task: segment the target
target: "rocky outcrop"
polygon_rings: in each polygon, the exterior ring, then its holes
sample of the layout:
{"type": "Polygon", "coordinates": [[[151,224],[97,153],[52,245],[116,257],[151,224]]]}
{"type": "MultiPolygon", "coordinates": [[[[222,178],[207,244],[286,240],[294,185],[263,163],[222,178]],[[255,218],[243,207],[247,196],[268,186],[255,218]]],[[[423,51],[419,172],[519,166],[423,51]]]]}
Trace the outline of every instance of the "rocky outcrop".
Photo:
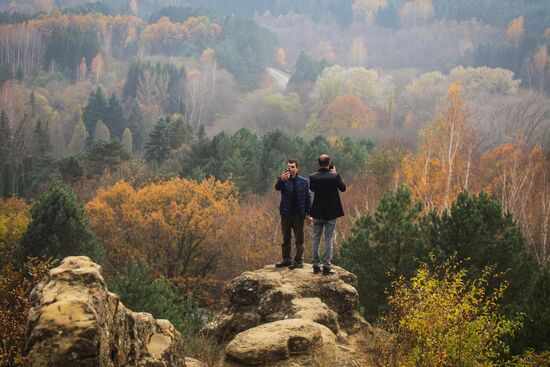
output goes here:
{"type": "Polygon", "coordinates": [[[226,358],[222,365],[229,367],[257,365],[265,366],[369,366],[369,354],[375,346],[379,333],[357,314],[358,305],[357,280],[355,275],[335,266],[335,274],[327,276],[314,275],[310,267],[292,270],[285,268],[279,269],[271,265],[262,269],[244,273],[231,281],[226,288],[230,304],[221,313],[217,315],[203,328],[202,332],[217,339],[220,343],[228,343],[225,352],[226,358]]]}
{"type": "Polygon", "coordinates": [[[63,366],[100,367],[109,366],[178,367],[186,365],[180,333],[167,320],[155,320],[149,313],[136,313],[129,310],[120,302],[118,296],[108,291],[103,278],[100,273],[100,266],[94,263],[88,257],[69,257],[64,259],[60,266],[50,271],[49,276],[34,289],[31,295],[31,308],[28,319],[26,341],[26,356],[29,367],[63,366]]]}
{"type": "MultiPolygon", "coordinates": [[[[346,367],[371,366],[371,360],[376,360],[376,343],[389,339],[362,319],[357,313],[358,301],[356,276],[342,269],[334,266],[335,274],[327,276],[314,275],[310,268],[291,270],[268,266],[263,269],[244,273],[230,282],[226,288],[229,306],[202,329],[203,333],[216,339],[225,346],[225,352],[216,367],[262,366],[267,367],[298,366],[321,367],[346,367]]],[[[155,320],[149,313],[136,313],[129,310],[120,302],[118,296],[108,291],[98,265],[85,257],[68,257],[56,268],[51,270],[47,278],[37,285],[31,295],[31,309],[28,317],[26,354],[28,367],[62,366],[101,367],[107,366],[172,367],[189,366],[206,367],[205,363],[183,356],[182,336],[167,320],[155,320]]]]}

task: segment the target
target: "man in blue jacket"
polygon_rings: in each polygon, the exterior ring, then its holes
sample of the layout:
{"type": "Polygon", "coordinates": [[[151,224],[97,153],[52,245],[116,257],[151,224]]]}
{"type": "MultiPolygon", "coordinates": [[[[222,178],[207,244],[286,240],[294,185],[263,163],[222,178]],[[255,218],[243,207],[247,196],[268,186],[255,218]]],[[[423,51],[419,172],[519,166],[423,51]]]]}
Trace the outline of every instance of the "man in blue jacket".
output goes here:
{"type": "Polygon", "coordinates": [[[298,175],[298,164],[297,160],[289,159],[285,170],[277,180],[275,187],[276,190],[281,192],[280,210],[282,231],[283,235],[282,254],[282,260],[276,263],[276,267],[283,267],[288,266],[290,270],[303,267],[304,237],[304,220],[311,224],[312,219],[309,215],[311,207],[311,197],[309,187],[309,182],[304,178],[298,175]],[[296,244],[296,253],[292,262],[291,259],[291,234],[293,231],[296,244]]]}

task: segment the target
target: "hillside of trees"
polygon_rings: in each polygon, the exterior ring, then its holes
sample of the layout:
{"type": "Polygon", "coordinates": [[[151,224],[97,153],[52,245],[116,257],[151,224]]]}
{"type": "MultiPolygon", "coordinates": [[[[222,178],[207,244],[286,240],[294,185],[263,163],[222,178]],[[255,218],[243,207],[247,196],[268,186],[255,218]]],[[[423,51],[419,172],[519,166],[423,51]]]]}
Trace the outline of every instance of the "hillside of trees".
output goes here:
{"type": "MultiPolygon", "coordinates": [[[[213,314],[219,306],[224,284],[237,274],[276,262],[280,257],[279,197],[272,186],[290,158],[298,160],[303,177],[316,170],[318,154],[329,153],[349,188],[341,195],[346,215],[337,224],[335,262],[358,275],[361,313],[372,323],[393,333],[403,343],[378,365],[429,366],[542,366],[550,362],[550,1],[545,0],[201,0],[124,0],[87,2],[83,0],[0,0],[0,366],[23,366],[24,331],[30,291],[44,273],[66,255],[88,255],[101,264],[107,281],[129,308],[169,319],[204,356],[217,352],[219,346],[196,336],[207,309],[213,314]],[[273,75],[272,68],[288,77],[282,85],[273,75]],[[433,321],[433,334],[425,338],[426,320],[433,321]],[[432,306],[432,299],[446,305],[446,313],[432,306]]],[[[311,227],[306,227],[306,260],[310,258],[311,227]]]]}

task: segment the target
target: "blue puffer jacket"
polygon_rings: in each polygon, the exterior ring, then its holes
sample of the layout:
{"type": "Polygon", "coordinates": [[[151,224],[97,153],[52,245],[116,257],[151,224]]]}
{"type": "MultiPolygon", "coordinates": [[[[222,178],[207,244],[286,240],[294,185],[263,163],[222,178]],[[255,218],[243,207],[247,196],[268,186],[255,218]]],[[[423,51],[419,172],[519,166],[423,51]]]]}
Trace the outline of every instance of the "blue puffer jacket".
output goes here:
{"type": "Polygon", "coordinates": [[[305,178],[298,175],[294,181],[294,182],[290,179],[285,182],[279,177],[275,186],[276,191],[281,191],[280,214],[290,216],[294,185],[295,181],[296,187],[296,191],[298,202],[299,212],[304,219],[310,213],[311,207],[311,196],[309,188],[309,183],[305,178]]]}

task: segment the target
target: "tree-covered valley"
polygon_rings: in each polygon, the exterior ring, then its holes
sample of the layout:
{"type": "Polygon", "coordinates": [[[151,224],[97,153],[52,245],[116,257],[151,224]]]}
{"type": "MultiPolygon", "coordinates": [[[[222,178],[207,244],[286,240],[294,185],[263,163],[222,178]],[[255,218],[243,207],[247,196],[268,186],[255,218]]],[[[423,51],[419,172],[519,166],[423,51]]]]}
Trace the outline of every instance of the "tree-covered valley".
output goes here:
{"type": "MultiPolygon", "coordinates": [[[[550,366],[550,3],[546,0],[120,0],[108,1],[62,0],[0,0],[0,366],[25,366],[25,330],[31,290],[48,271],[68,255],[86,255],[101,265],[106,282],[128,307],[170,320],[189,342],[189,354],[214,365],[221,346],[198,333],[202,324],[225,306],[223,287],[236,275],[280,261],[280,195],[273,187],[289,159],[297,159],[299,174],[305,177],[318,169],[317,157],[326,152],[349,187],[341,196],[345,214],[336,227],[334,263],[358,275],[359,311],[366,320],[394,336],[397,347],[381,347],[375,366],[550,366]]],[[[305,260],[311,260],[311,227],[306,225],[305,260]]]]}

